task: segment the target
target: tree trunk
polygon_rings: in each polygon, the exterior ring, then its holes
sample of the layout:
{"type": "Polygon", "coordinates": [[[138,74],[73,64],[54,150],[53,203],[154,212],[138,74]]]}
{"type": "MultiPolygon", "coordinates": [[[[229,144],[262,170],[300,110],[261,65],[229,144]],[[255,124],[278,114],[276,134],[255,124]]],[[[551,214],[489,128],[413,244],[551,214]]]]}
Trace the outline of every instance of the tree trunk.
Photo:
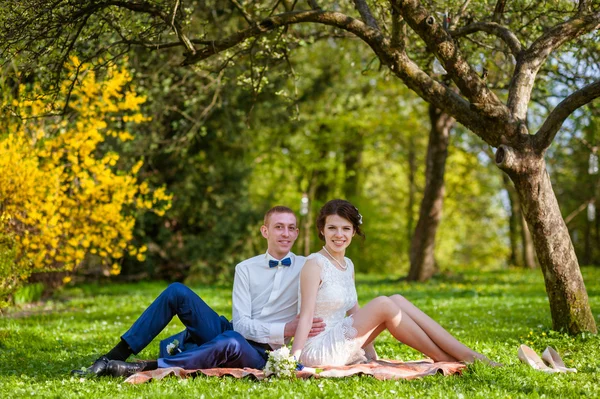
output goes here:
{"type": "Polygon", "coordinates": [[[407,210],[407,223],[406,238],[407,246],[406,250],[409,254],[412,240],[414,225],[414,211],[416,191],[416,178],[417,168],[416,159],[415,140],[413,135],[410,135],[408,154],[408,174],[409,188],[407,210]]]}
{"type": "Polygon", "coordinates": [[[426,163],[426,182],[417,225],[411,241],[410,260],[410,269],[406,280],[413,281],[424,281],[430,278],[437,270],[434,254],[436,233],[441,219],[445,186],[444,179],[446,161],[448,153],[449,133],[455,122],[454,118],[430,105],[429,110],[431,125],[426,163]]]}
{"type": "MultiPolygon", "coordinates": [[[[598,249],[600,249],[600,219],[598,213],[598,208],[596,208],[595,217],[595,239],[596,243],[595,248],[592,252],[592,259],[590,263],[590,264],[599,265],[600,263],[600,259],[597,257],[598,249]]],[[[596,206],[598,203],[598,201],[595,201],[596,206]]],[[[598,196],[595,197],[598,198],[598,196]]]]}
{"type": "Polygon", "coordinates": [[[304,217],[302,241],[303,251],[304,256],[308,256],[311,252],[311,236],[314,217],[313,214],[313,207],[312,205],[315,198],[316,189],[318,184],[318,179],[319,173],[316,171],[314,171],[310,180],[307,194],[309,201],[308,212],[304,217]]]}
{"type": "Polygon", "coordinates": [[[359,170],[362,158],[363,146],[363,135],[359,132],[351,132],[355,134],[348,134],[350,140],[345,140],[343,144],[343,157],[345,168],[345,179],[343,187],[345,198],[351,201],[357,197],[359,192],[358,188],[359,170]]]}
{"type": "Polygon", "coordinates": [[[509,262],[511,264],[528,268],[536,268],[537,266],[535,251],[531,234],[522,213],[519,197],[508,175],[503,173],[503,180],[506,191],[507,190],[511,207],[511,214],[509,220],[511,251],[509,262]]]}
{"type": "Polygon", "coordinates": [[[509,175],[521,200],[522,211],[532,234],[534,244],[543,273],[548,296],[554,329],[566,328],[570,334],[575,334],[583,331],[598,332],[588,301],[588,297],[567,227],[562,217],[550,180],[543,157],[532,152],[520,153],[505,145],[500,145],[496,153],[496,164],[509,175]]]}
{"type": "Polygon", "coordinates": [[[523,246],[522,250],[523,258],[523,265],[527,268],[532,269],[537,267],[536,255],[532,237],[529,228],[525,219],[522,214],[521,220],[521,224],[522,242],[523,246]]]}
{"type": "Polygon", "coordinates": [[[511,251],[509,258],[509,265],[522,266],[523,264],[522,250],[520,229],[523,218],[522,217],[518,196],[510,179],[507,174],[503,173],[503,180],[504,186],[507,192],[510,205],[509,228],[509,236],[511,251]]]}
{"type": "Polygon", "coordinates": [[[591,234],[592,236],[592,222],[586,218],[584,238],[584,253],[582,258],[582,262],[584,265],[588,265],[591,263],[592,255],[592,244],[591,246],[592,239],[591,234]]]}

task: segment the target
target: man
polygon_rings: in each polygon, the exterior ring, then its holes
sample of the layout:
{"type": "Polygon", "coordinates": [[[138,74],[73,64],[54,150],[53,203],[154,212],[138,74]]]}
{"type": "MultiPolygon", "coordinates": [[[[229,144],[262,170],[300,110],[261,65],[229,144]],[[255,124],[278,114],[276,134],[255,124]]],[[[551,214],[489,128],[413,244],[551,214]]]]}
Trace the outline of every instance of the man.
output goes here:
{"type": "MultiPolygon", "coordinates": [[[[299,275],[306,259],[290,252],[299,232],[295,215],[291,209],[277,205],[265,214],[261,232],[267,243],[267,253],[244,261],[236,266],[233,290],[233,315],[232,322],[214,312],[200,297],[183,284],[175,283],[165,289],[134,323],[112,350],[98,359],[84,372],[97,375],[126,376],[141,371],[167,367],[180,367],[188,369],[223,367],[248,367],[262,369],[267,359],[266,350],[275,349],[285,344],[294,334],[298,321],[297,316],[299,275]],[[132,363],[124,362],[130,355],[140,353],[164,328],[176,314],[187,329],[160,342],[160,351],[158,360],[132,363]]],[[[321,319],[314,319],[310,335],[314,336],[325,329],[321,319]]]]}

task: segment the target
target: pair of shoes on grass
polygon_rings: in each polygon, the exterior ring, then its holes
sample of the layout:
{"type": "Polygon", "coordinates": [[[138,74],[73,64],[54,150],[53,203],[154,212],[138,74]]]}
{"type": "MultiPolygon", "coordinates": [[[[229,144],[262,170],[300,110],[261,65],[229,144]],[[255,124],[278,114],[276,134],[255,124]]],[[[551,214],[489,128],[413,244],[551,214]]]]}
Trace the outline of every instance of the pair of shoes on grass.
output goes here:
{"type": "Polygon", "coordinates": [[[553,347],[547,347],[543,353],[541,358],[529,347],[525,345],[520,345],[518,352],[518,356],[521,361],[535,369],[548,373],[556,373],[577,372],[576,368],[567,368],[560,356],[553,347]]]}

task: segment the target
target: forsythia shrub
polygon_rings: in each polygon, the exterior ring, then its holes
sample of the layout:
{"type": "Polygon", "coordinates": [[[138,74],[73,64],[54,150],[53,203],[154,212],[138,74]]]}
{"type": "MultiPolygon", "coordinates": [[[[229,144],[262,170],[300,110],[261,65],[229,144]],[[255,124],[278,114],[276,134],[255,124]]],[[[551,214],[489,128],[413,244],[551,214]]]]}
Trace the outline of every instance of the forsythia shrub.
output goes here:
{"type": "MultiPolygon", "coordinates": [[[[150,210],[162,215],[170,206],[171,197],[161,188],[151,190],[147,183],[138,181],[137,175],[142,164],[141,160],[129,170],[118,169],[119,155],[113,152],[102,154],[98,146],[108,137],[123,141],[134,138],[122,127],[132,123],[141,123],[147,120],[140,112],[140,104],[146,101],[128,86],[132,78],[124,68],[110,67],[104,80],[97,80],[94,71],[73,57],[70,65],[72,74],[78,69],[78,84],[73,87],[68,108],[68,114],[60,118],[26,118],[47,112],[50,103],[42,96],[34,100],[13,100],[12,107],[18,111],[20,118],[5,118],[5,133],[0,140],[0,301],[4,298],[34,271],[75,271],[90,254],[100,258],[106,270],[112,274],[120,273],[119,259],[127,252],[142,261],[146,247],[136,248],[131,245],[136,212],[150,210]],[[13,257],[14,267],[9,264],[13,257]]],[[[71,79],[63,83],[62,92],[69,90],[71,79]]]]}

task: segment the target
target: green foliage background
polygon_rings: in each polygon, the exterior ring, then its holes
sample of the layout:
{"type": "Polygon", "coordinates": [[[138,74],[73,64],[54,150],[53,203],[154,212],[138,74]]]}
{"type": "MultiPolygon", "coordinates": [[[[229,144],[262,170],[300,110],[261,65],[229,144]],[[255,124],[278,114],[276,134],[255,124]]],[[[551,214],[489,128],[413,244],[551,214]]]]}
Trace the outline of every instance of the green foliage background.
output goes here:
{"type": "MultiPolygon", "coordinates": [[[[106,47],[123,33],[149,40],[169,40],[171,27],[156,23],[150,15],[108,6],[81,28],[81,40],[73,43],[73,53],[94,63],[100,75],[106,63],[126,62],[135,77],[135,89],[148,97],[145,110],[153,121],[132,130],[135,140],[115,148],[116,143],[105,143],[105,150],[118,150],[125,165],[142,156],[146,162],[141,176],[155,185],[166,185],[173,196],[173,207],[163,219],[149,214],[138,217],[136,243],[150,248],[145,263],[125,258],[121,279],[153,278],[191,282],[230,281],[235,263],[266,250],[259,232],[263,213],[274,204],[285,204],[298,211],[303,194],[310,196],[310,212],[300,220],[302,230],[295,251],[302,254],[320,248],[312,222],[318,209],[327,200],[338,197],[354,202],[364,216],[367,239],[352,246],[349,252],[361,272],[404,274],[408,269],[408,248],[417,220],[425,179],[425,158],[429,126],[426,105],[378,63],[370,47],[330,27],[301,24],[249,40],[202,63],[182,68],[182,48],[168,47],[158,50],[120,44],[106,47]]],[[[509,255],[508,224],[509,211],[500,172],[493,164],[490,148],[458,125],[452,134],[446,173],[446,192],[442,221],[436,240],[436,259],[441,271],[456,271],[468,268],[495,269],[506,266],[509,255]]],[[[598,175],[586,175],[586,160],[598,137],[598,106],[580,109],[548,153],[551,174],[564,216],[570,215],[586,201],[600,196],[598,175]]],[[[555,104],[555,99],[597,75],[598,36],[586,35],[557,54],[542,68],[532,103],[531,132],[555,104]]],[[[43,39],[30,41],[32,47],[5,63],[2,96],[10,96],[16,82],[41,82],[54,89],[47,65],[56,65],[66,47],[50,47],[54,35],[70,38],[78,24],[61,24],[59,17],[43,39]]],[[[221,37],[248,25],[233,3],[217,1],[185,2],[179,10],[186,31],[200,37],[221,37]]],[[[499,38],[479,32],[460,44],[477,73],[488,72],[487,83],[503,98],[514,61],[499,38]]],[[[573,2],[560,0],[538,6],[528,1],[515,1],[505,12],[504,22],[525,43],[572,11],[573,2]]],[[[590,220],[580,211],[569,224],[576,252],[583,263],[600,265],[600,217],[590,220]]],[[[17,33],[11,27],[21,24],[19,11],[48,3],[43,0],[32,0],[0,9],[0,19],[5,22],[0,33],[21,45],[46,27],[36,20],[17,33]]],[[[409,32],[407,52],[423,70],[430,71],[433,58],[419,38],[409,32]]],[[[489,20],[492,2],[471,2],[466,19],[489,20]]],[[[65,19],[87,2],[65,3],[53,13],[65,19]]],[[[429,5],[439,11],[460,9],[464,2],[430,1],[429,5]]],[[[321,6],[355,14],[350,4],[322,0],[321,6]]],[[[255,17],[272,6],[259,1],[244,4],[255,17]]],[[[387,7],[372,7],[376,16],[388,21],[387,7]]],[[[172,3],[159,0],[156,5],[168,9],[172,3]]]]}
{"type": "MultiPolygon", "coordinates": [[[[265,243],[259,233],[263,212],[277,204],[285,204],[298,212],[303,193],[308,193],[311,200],[309,214],[299,220],[301,228],[309,230],[311,252],[320,247],[312,222],[321,205],[331,198],[345,198],[355,203],[364,217],[367,239],[353,246],[348,252],[361,272],[402,273],[408,271],[408,247],[418,214],[424,180],[424,164],[429,128],[425,104],[386,72],[380,70],[367,49],[339,40],[329,39],[300,44],[286,61],[259,49],[249,60],[242,60],[215,75],[199,68],[187,69],[176,68],[169,52],[151,54],[143,52],[128,61],[138,73],[137,85],[151,100],[147,110],[153,121],[135,133],[136,139],[123,152],[146,156],[145,176],[157,184],[165,184],[174,195],[173,208],[162,221],[151,215],[139,220],[138,239],[149,246],[149,256],[145,266],[132,261],[124,265],[124,274],[143,275],[194,282],[231,279],[235,263],[265,250],[265,243]],[[409,204],[409,159],[412,155],[415,164],[414,201],[409,204]],[[162,62],[163,68],[148,68],[162,62]]],[[[504,265],[507,257],[506,214],[500,197],[501,185],[500,173],[483,154],[480,144],[470,143],[459,129],[453,138],[447,169],[447,186],[443,221],[438,235],[437,260],[442,270],[453,270],[466,266],[494,268],[504,265]]],[[[301,232],[295,252],[305,253],[306,232],[301,232]]]]}

